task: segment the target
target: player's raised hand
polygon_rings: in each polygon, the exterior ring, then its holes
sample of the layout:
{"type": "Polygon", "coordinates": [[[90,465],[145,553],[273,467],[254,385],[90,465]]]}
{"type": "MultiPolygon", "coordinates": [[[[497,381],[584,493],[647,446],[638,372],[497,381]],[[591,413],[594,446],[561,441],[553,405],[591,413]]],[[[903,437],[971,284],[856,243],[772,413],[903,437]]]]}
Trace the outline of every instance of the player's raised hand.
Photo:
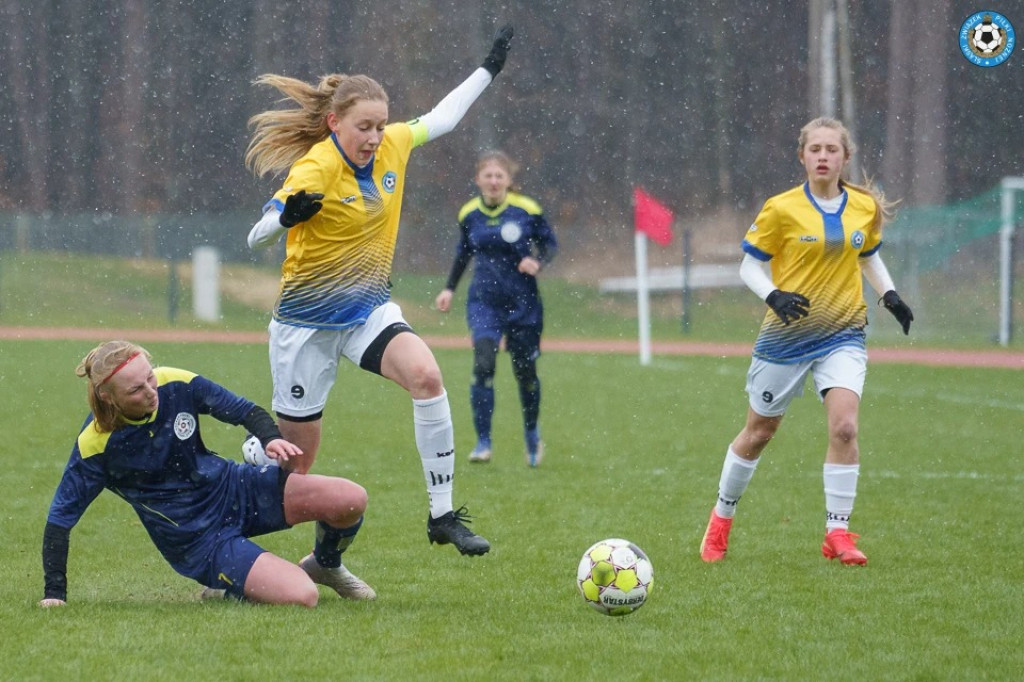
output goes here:
{"type": "Polygon", "coordinates": [[[900,297],[895,290],[890,290],[883,295],[881,301],[886,309],[890,311],[902,327],[905,335],[909,335],[909,330],[911,323],[914,319],[913,313],[909,307],[900,297]]]}
{"type": "Polygon", "coordinates": [[[308,193],[303,189],[287,197],[284,208],[279,219],[283,227],[290,228],[299,223],[308,220],[323,208],[321,200],[325,197],[322,193],[308,193]]]}
{"type": "Polygon", "coordinates": [[[494,78],[502,69],[506,60],[510,44],[514,31],[512,24],[506,24],[496,32],[490,52],[484,60],[482,65],[494,78]]]}
{"type": "Polygon", "coordinates": [[[765,299],[768,305],[786,326],[791,322],[807,316],[810,303],[808,299],[799,293],[783,291],[775,288],[765,299]]]}

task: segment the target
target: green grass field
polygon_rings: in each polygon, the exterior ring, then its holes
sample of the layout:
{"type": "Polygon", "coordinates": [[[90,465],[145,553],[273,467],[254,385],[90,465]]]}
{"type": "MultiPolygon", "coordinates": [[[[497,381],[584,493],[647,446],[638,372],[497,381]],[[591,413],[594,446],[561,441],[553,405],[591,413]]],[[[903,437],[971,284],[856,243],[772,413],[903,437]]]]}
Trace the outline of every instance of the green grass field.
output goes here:
{"type": "MultiPolygon", "coordinates": [[[[871,563],[864,569],[839,566],[821,558],[823,425],[821,406],[807,396],[796,403],[741,504],[727,561],[705,566],[696,555],[725,450],[744,412],[745,359],[661,358],[642,369],[633,357],[550,353],[540,361],[545,390],[543,425],[549,453],[542,469],[530,470],[523,463],[514,386],[504,357],[499,372],[494,462],[471,466],[464,460],[473,442],[466,393],[471,359],[467,351],[438,351],[452,397],[458,452],[456,503],[470,505],[475,529],[493,541],[492,553],[471,559],[425,541],[426,500],[404,392],[347,366],[326,412],[325,444],[315,470],[350,477],[371,492],[366,523],[346,562],[380,593],[377,602],[354,604],[324,593],[318,610],[197,602],[198,586],[174,573],[157,554],[130,508],[110,493],[102,494],[72,534],[69,607],[41,610],[40,537],[48,505],[84,411],[84,383],[72,371],[90,343],[5,341],[0,354],[0,413],[5,415],[1,542],[6,551],[0,618],[6,625],[0,664],[3,679],[264,679],[443,680],[892,679],[1015,679],[1024,668],[1018,500],[1024,477],[1016,454],[1024,415],[1019,372],[882,365],[872,367],[862,413],[862,475],[854,526],[871,563]],[[591,542],[610,536],[625,536],[643,547],[654,563],[657,584],[646,606],[617,620],[594,613],[575,592],[577,558],[591,542]]],[[[159,362],[195,369],[265,404],[270,390],[262,345],[148,344],[159,362]]],[[[264,547],[295,560],[309,551],[312,528],[302,527],[265,538],[264,547]]],[[[206,443],[227,456],[237,456],[241,430],[204,420],[206,443]]]]}
{"type": "MultiPolygon", "coordinates": [[[[177,302],[173,321],[168,293],[169,265],[163,261],[87,257],[73,254],[0,252],[0,326],[60,325],[109,328],[265,330],[276,289],[277,269],[223,265],[221,283],[227,291],[221,299],[221,321],[211,323],[195,320],[188,275],[179,273],[177,302]]],[[[993,350],[999,326],[997,278],[993,272],[955,275],[937,271],[922,275],[921,292],[903,292],[916,313],[910,337],[904,337],[890,315],[878,306],[869,306],[869,340],[874,347],[929,347],[993,350]]],[[[656,341],[753,342],[766,307],[744,288],[700,289],[692,293],[687,330],[683,332],[680,293],[664,293],[651,296],[651,338],[656,341]]],[[[594,287],[565,281],[547,272],[541,282],[545,306],[545,339],[637,339],[635,295],[601,295],[594,287]]],[[[394,273],[393,295],[416,330],[425,335],[467,335],[464,319],[466,284],[459,288],[450,315],[433,310],[434,297],[443,286],[446,272],[434,276],[394,273]]],[[[1010,348],[1024,351],[1024,277],[1016,278],[1013,314],[1018,326],[1010,348]]]]}
{"type": "MultiPolygon", "coordinates": [[[[345,365],[325,416],[325,444],[314,471],[354,478],[371,493],[365,527],[345,561],[379,593],[377,602],[352,604],[325,592],[317,610],[198,602],[199,586],[175,574],[158,555],[131,509],[109,492],[101,495],[72,534],[68,608],[41,610],[40,537],[51,497],[86,409],[84,384],[72,371],[93,341],[0,341],[0,401],[4,438],[0,542],[6,550],[0,604],[5,641],[0,651],[0,680],[261,680],[321,678],[351,680],[809,680],[1019,679],[1024,669],[1019,497],[1024,480],[1018,445],[1024,426],[1021,372],[872,364],[861,416],[862,475],[853,526],[870,561],[865,569],[838,566],[822,558],[824,425],[822,408],[811,396],[796,401],[740,506],[727,560],[709,567],[697,552],[727,444],[742,423],[747,358],[657,357],[645,368],[631,355],[546,353],[539,366],[545,389],[542,422],[548,457],[537,471],[524,466],[516,392],[506,356],[500,357],[494,462],[484,466],[465,462],[473,441],[467,394],[471,357],[467,350],[437,350],[453,405],[458,457],[455,500],[475,514],[473,528],[492,541],[492,553],[471,559],[425,541],[426,497],[412,432],[410,402],[402,389],[345,365]],[[594,540],[626,536],[646,550],[656,568],[655,589],[643,609],[620,620],[601,616],[582,603],[573,580],[579,556],[594,540]]],[[[173,325],[166,313],[166,267],[51,255],[0,255],[0,325],[262,330],[266,311],[234,300],[225,300],[219,324],[195,322],[186,286],[173,325]]],[[[263,344],[148,344],[158,362],[200,372],[265,405],[269,402],[269,373],[263,344]]],[[[584,286],[545,281],[549,338],[636,338],[632,300],[603,298],[584,286]]],[[[700,294],[690,339],[750,342],[756,332],[760,307],[740,290],[700,294]]],[[[928,344],[985,348],[991,310],[982,324],[961,295],[941,291],[914,310],[939,310],[956,299],[961,313],[923,326],[928,344]]],[[[461,311],[446,318],[429,309],[440,278],[396,276],[394,290],[411,322],[424,334],[465,334],[461,311]]],[[[311,548],[311,526],[263,538],[265,548],[297,561],[311,548]]],[[[207,419],[202,426],[209,447],[237,458],[242,431],[207,419]]],[[[653,339],[683,339],[671,307],[656,300],[653,339]]],[[[922,343],[894,334],[895,323],[885,319],[875,340],[891,345],[922,343]]]]}

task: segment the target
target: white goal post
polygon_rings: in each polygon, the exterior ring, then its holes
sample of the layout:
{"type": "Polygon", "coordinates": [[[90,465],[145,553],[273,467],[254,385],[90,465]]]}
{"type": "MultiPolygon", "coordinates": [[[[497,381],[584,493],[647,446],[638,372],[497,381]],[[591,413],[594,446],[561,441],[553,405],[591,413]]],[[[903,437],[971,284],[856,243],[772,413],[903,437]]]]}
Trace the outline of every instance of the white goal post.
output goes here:
{"type": "Polygon", "coordinates": [[[1013,246],[1016,217],[1016,191],[1024,191],[1024,177],[1004,177],[1001,184],[1000,270],[1000,311],[999,344],[1008,347],[1012,334],[1012,306],[1014,257],[1013,246]]]}

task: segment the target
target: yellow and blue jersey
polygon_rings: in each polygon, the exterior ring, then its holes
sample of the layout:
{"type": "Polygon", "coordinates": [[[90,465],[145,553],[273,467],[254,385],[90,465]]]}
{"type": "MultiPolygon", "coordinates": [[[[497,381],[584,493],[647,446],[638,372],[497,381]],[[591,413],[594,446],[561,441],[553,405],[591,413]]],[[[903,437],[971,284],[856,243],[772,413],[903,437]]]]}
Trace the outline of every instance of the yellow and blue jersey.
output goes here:
{"type": "Polygon", "coordinates": [[[811,303],[808,316],[785,325],[770,309],[766,315],[754,346],[753,355],[770,362],[789,363],[823,356],[840,346],[864,346],[867,318],[859,259],[874,254],[881,246],[881,235],[876,226],[877,205],[871,195],[844,187],[838,210],[831,214],[820,207],[805,183],[768,199],[746,234],[741,246],[745,252],[762,261],[770,263],[772,281],[778,289],[803,294],[811,303]]]}
{"type": "Polygon", "coordinates": [[[334,134],[315,145],[293,165],[282,187],[266,205],[282,210],[288,196],[300,190],[324,194],[323,208],[310,219],[289,229],[279,297],[274,312],[275,319],[283,324],[328,329],[342,329],[365,322],[371,311],[390,298],[389,282],[398,232],[407,165],[412,149],[426,140],[426,129],[421,123],[388,124],[382,141],[370,163],[360,169],[346,158],[334,134]]]}
{"type": "Polygon", "coordinates": [[[453,265],[447,283],[448,288],[454,289],[471,259],[476,260],[467,298],[470,328],[474,327],[473,310],[479,307],[501,310],[501,316],[516,325],[539,325],[542,320],[542,307],[536,277],[519,272],[518,265],[523,258],[532,257],[545,264],[553,260],[557,251],[557,240],[538,203],[529,197],[509,191],[504,202],[496,207],[488,207],[479,196],[464,204],[458,214],[460,236],[453,265]]]}
{"type": "Polygon", "coordinates": [[[235,499],[225,493],[230,484],[230,468],[244,465],[229,461],[208,450],[201,439],[198,417],[204,413],[229,424],[239,424],[256,405],[203,377],[180,369],[156,368],[159,402],[157,410],[144,419],[127,423],[111,432],[98,431],[90,413],[75,443],[49,510],[47,521],[66,529],[73,528],[91,503],[105,488],[131,504],[159,551],[173,564],[193,560],[190,553],[204,531],[220,523],[235,499]]]}

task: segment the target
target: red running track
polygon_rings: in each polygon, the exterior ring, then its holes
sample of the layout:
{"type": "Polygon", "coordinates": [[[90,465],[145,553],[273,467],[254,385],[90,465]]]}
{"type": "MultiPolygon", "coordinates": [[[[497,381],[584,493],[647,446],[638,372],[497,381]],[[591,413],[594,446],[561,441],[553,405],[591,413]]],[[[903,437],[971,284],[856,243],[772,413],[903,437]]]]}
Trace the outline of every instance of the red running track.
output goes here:
{"type": "MultiPolygon", "coordinates": [[[[82,340],[96,343],[115,338],[123,338],[138,342],[189,342],[266,344],[267,332],[241,332],[206,330],[163,330],[0,326],[0,340],[82,340]]],[[[916,348],[873,347],[869,346],[869,358],[871,362],[943,366],[993,368],[1024,370],[1024,353],[1000,350],[955,350],[916,348]]],[[[750,344],[676,341],[651,342],[652,355],[692,355],[730,357],[750,356],[750,344]]],[[[638,353],[638,340],[543,339],[542,348],[545,352],[564,352],[634,354],[638,353]]],[[[424,336],[425,341],[433,348],[471,348],[469,338],[424,336]]]]}

